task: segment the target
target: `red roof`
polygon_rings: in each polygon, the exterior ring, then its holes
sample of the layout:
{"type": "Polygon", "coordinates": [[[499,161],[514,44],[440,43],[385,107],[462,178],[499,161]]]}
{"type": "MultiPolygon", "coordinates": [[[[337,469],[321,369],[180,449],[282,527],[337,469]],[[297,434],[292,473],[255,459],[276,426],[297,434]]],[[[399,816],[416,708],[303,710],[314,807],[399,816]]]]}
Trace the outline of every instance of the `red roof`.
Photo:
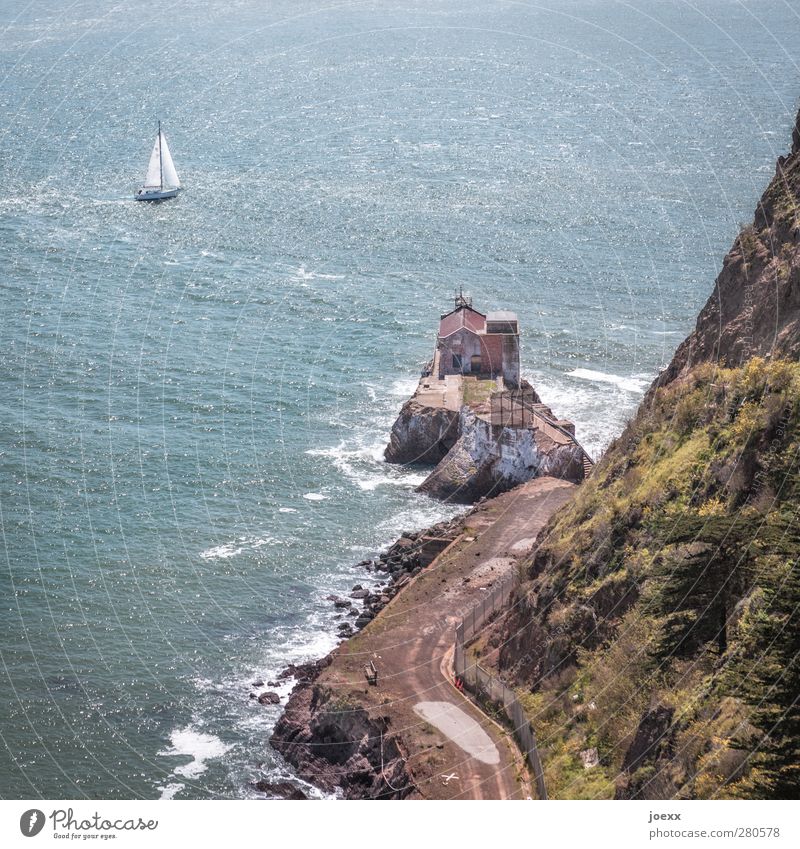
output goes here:
{"type": "Polygon", "coordinates": [[[445,315],[441,319],[439,327],[439,337],[442,338],[448,336],[461,329],[465,328],[475,333],[485,333],[486,316],[471,308],[472,307],[461,306],[445,315]]]}

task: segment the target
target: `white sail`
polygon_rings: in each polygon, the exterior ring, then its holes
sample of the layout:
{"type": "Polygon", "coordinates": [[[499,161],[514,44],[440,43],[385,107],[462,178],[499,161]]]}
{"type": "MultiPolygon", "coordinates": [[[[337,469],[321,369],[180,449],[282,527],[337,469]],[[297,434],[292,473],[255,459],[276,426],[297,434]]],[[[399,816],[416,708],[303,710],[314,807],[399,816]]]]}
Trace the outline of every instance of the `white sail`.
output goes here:
{"type": "Polygon", "coordinates": [[[163,177],[163,185],[171,187],[180,187],[180,181],[175,168],[169,149],[165,136],[161,132],[162,169],[163,177]]]}
{"type": "Polygon", "coordinates": [[[145,188],[161,187],[161,163],[160,148],[161,134],[159,134],[156,139],[149,162],[144,184],[145,188]]]}

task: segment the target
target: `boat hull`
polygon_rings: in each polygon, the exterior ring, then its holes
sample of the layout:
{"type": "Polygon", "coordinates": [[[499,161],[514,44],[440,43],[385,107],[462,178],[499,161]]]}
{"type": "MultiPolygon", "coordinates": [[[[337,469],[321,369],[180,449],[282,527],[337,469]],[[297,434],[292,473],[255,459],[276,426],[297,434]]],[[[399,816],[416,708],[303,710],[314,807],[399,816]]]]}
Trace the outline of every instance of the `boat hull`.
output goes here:
{"type": "Polygon", "coordinates": [[[134,196],[135,200],[140,201],[159,201],[174,198],[179,192],[181,188],[149,189],[141,188],[134,196]]]}

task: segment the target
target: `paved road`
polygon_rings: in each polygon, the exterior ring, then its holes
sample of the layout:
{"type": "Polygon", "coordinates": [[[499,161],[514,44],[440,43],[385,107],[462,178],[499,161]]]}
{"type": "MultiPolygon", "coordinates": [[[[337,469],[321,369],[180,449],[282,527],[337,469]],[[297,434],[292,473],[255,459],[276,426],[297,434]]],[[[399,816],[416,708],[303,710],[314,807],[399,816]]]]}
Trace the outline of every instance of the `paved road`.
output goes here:
{"type": "Polygon", "coordinates": [[[380,686],[363,692],[391,719],[391,731],[399,736],[407,755],[407,764],[421,795],[427,798],[528,798],[528,785],[521,780],[521,759],[505,733],[452,687],[446,661],[452,651],[455,624],[469,608],[486,594],[487,588],[529,552],[538,533],[555,510],[570,499],[575,485],[552,478],[540,478],[488,502],[468,517],[463,534],[391,602],[338,659],[349,680],[357,681],[365,661],[372,658],[380,670],[380,686]]]}

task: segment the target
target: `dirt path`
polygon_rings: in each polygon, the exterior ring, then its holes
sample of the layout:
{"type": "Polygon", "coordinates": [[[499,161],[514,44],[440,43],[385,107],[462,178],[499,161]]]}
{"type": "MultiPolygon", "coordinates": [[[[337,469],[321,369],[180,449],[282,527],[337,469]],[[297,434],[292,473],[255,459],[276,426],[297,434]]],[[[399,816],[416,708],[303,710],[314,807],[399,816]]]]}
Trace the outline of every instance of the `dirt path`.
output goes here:
{"type": "Polygon", "coordinates": [[[390,732],[399,737],[418,791],[424,798],[526,798],[530,795],[518,752],[505,733],[452,686],[446,661],[452,649],[455,624],[487,591],[487,587],[510,570],[529,552],[538,533],[555,510],[570,499],[575,485],[552,478],[538,478],[488,502],[466,518],[462,535],[399,594],[365,629],[341,646],[333,663],[319,681],[390,717],[390,732]],[[372,659],[379,670],[379,687],[367,687],[362,666],[372,659]]]}

